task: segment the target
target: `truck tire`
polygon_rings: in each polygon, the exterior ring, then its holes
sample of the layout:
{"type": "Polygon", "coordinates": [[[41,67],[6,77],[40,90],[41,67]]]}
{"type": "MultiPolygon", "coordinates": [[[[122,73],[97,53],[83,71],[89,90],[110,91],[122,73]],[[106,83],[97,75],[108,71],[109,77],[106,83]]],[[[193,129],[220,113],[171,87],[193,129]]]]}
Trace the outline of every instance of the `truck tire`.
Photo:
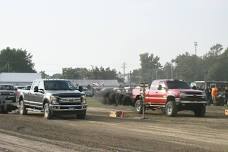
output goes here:
{"type": "Polygon", "coordinates": [[[22,99],[19,104],[19,114],[22,115],[26,115],[27,114],[27,110],[25,104],[24,106],[24,101],[22,99]]]}
{"type": "Polygon", "coordinates": [[[53,115],[53,112],[51,111],[48,103],[45,103],[44,106],[44,118],[48,119],[52,119],[53,115]]]}
{"type": "Polygon", "coordinates": [[[6,110],[4,106],[3,106],[1,107],[0,108],[0,113],[4,114],[8,114],[7,108],[6,110]]]}
{"type": "Polygon", "coordinates": [[[138,99],[135,103],[135,108],[137,113],[142,114],[143,112],[143,104],[142,100],[140,100],[138,99]]]}
{"type": "Polygon", "coordinates": [[[176,105],[174,101],[168,101],[166,105],[165,112],[166,110],[166,115],[169,116],[175,116],[177,114],[177,110],[176,105]]]}
{"type": "Polygon", "coordinates": [[[166,108],[162,108],[160,109],[162,113],[162,114],[166,114],[166,108]]]}
{"type": "Polygon", "coordinates": [[[206,106],[205,105],[202,105],[198,106],[198,108],[194,110],[194,113],[196,117],[204,117],[206,112],[206,106]]]}
{"type": "Polygon", "coordinates": [[[86,110],[81,111],[78,115],[77,113],[77,118],[80,119],[85,119],[86,117],[86,110]]]}

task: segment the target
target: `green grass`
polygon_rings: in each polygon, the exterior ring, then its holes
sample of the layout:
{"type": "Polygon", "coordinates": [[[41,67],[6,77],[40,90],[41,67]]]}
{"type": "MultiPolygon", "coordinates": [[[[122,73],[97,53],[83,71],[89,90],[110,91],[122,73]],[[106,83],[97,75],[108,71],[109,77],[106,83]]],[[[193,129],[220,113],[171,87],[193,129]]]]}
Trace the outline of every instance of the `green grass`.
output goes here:
{"type": "Polygon", "coordinates": [[[101,102],[99,98],[91,97],[86,97],[86,101],[87,101],[89,107],[104,107],[104,106],[101,102]]]}
{"type": "Polygon", "coordinates": [[[97,97],[86,97],[87,103],[89,107],[93,107],[106,108],[116,109],[123,110],[129,110],[134,111],[134,107],[130,106],[126,106],[120,105],[117,106],[113,105],[106,105],[102,104],[101,100],[102,100],[101,98],[97,97]]]}

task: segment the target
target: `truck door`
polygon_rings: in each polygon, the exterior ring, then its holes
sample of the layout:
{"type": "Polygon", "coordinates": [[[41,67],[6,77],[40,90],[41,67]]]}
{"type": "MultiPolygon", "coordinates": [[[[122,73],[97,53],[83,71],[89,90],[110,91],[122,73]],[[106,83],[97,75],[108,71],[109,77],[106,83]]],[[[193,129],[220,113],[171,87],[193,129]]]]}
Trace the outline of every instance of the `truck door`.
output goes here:
{"type": "Polygon", "coordinates": [[[163,81],[160,81],[156,92],[157,102],[159,104],[165,104],[166,102],[166,97],[167,99],[166,94],[166,87],[163,81]]]}
{"type": "Polygon", "coordinates": [[[24,96],[24,100],[25,104],[30,104],[31,103],[33,99],[32,98],[34,91],[33,90],[34,86],[38,85],[37,84],[37,81],[35,81],[37,80],[33,81],[32,85],[30,89],[31,90],[25,91],[24,96]]]}
{"type": "Polygon", "coordinates": [[[159,100],[158,99],[158,93],[157,95],[158,91],[157,88],[159,83],[160,82],[156,80],[154,81],[153,81],[150,87],[149,91],[146,92],[145,97],[145,102],[147,103],[154,104],[158,104],[159,100]]]}
{"type": "Polygon", "coordinates": [[[36,102],[36,106],[42,108],[44,95],[44,85],[42,79],[40,82],[39,80],[38,87],[38,92],[34,92],[34,101],[36,102]]]}

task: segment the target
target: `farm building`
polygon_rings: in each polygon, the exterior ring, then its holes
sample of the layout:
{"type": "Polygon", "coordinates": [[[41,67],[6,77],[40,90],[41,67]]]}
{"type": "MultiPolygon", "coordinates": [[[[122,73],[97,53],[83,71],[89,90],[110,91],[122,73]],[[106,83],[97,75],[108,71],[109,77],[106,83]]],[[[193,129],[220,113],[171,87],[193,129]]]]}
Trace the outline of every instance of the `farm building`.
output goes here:
{"type": "Polygon", "coordinates": [[[71,80],[72,83],[74,83],[74,85],[82,86],[85,87],[89,85],[95,88],[110,88],[119,87],[120,85],[118,81],[116,80],[71,80]]]}
{"type": "Polygon", "coordinates": [[[41,74],[39,73],[0,73],[0,84],[11,84],[17,86],[22,86],[31,85],[32,82],[37,79],[41,79],[41,74]]]}

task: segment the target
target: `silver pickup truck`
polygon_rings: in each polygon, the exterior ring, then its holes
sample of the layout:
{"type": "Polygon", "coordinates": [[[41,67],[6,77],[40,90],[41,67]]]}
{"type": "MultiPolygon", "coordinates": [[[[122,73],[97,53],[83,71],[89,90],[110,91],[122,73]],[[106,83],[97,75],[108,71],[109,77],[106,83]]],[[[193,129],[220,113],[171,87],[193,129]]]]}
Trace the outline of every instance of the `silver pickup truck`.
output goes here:
{"type": "Polygon", "coordinates": [[[0,113],[6,113],[11,112],[11,111],[16,109],[17,108],[16,103],[16,89],[13,85],[7,84],[1,84],[0,87],[0,113]]]}
{"type": "Polygon", "coordinates": [[[63,114],[76,114],[78,119],[85,119],[86,115],[87,105],[86,100],[84,94],[77,90],[70,81],[61,79],[41,79],[39,80],[35,80],[32,85],[30,90],[21,90],[18,95],[17,100],[18,104],[19,112],[22,115],[26,115],[29,109],[34,110],[32,109],[39,110],[43,112],[44,112],[44,117],[47,119],[51,119],[54,115],[63,114]]]}

